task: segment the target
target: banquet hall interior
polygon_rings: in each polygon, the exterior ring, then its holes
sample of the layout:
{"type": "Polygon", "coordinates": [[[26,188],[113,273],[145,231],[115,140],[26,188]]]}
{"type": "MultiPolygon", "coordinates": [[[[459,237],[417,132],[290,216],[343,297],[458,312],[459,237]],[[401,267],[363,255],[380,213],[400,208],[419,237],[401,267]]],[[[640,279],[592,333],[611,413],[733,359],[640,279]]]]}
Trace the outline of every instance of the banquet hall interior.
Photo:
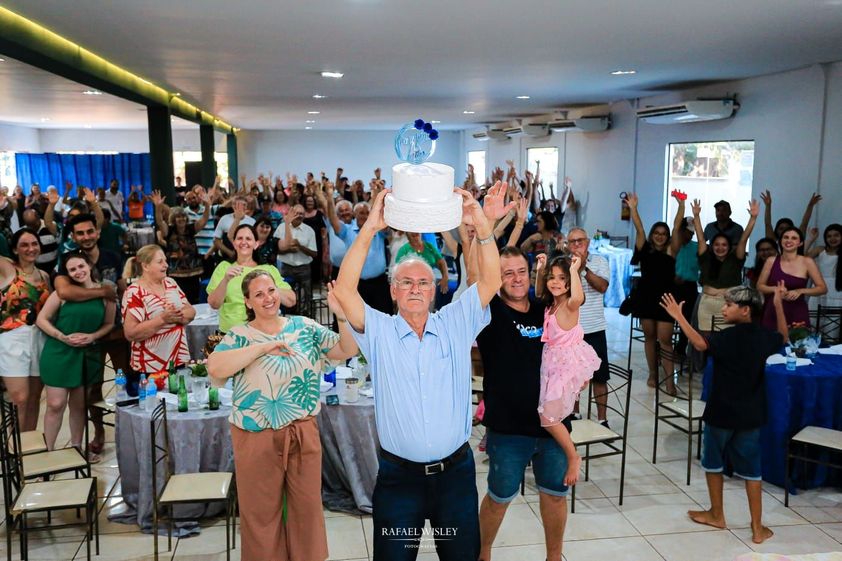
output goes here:
{"type": "MultiPolygon", "coordinates": [[[[319,2],[187,1],[0,0],[0,254],[16,261],[8,283],[25,281],[15,231],[32,226],[41,248],[36,264],[64,302],[72,258],[91,254],[73,211],[94,223],[102,254],[120,258],[110,271],[120,296],[152,277],[144,247],[169,256],[183,220],[201,255],[171,280],[196,314],[184,318],[185,361],[162,360],[165,431],[147,403],[121,405],[119,366],[136,371],[136,349],[146,353],[131,306],[114,295],[124,357],[103,349],[97,390],[65,391],[59,408],[50,382],[66,367],[60,360],[41,361],[37,426],[31,414],[35,375],[28,379],[30,404],[12,406],[12,359],[0,359],[5,390],[2,440],[5,516],[0,529],[0,557],[40,560],[244,560],[237,510],[196,506],[167,541],[167,508],[158,504],[163,469],[154,431],[169,433],[166,462],[174,473],[235,472],[228,414],[238,392],[209,385],[204,361],[231,321],[222,269],[241,259],[240,228],[222,229],[253,216],[256,264],[260,248],[271,250],[266,262],[294,298],[282,312],[337,331],[326,284],[340,267],[331,248],[345,246],[339,235],[394,179],[398,131],[424,132],[434,147],[428,161],[452,167],[456,184],[478,199],[491,196],[497,179],[509,183],[506,201],[523,201],[525,219],[510,211],[497,237],[501,249],[524,220],[529,231],[514,239],[533,267],[540,248],[583,232],[610,274],[603,298],[607,354],[612,370],[605,437],[578,441],[583,470],[567,502],[563,560],[689,561],[842,560],[842,297],[833,238],[842,228],[842,0],[638,1],[537,0],[533,2],[334,0],[319,2]],[[656,345],[636,311],[623,310],[645,278],[636,257],[637,226],[673,228],[677,212],[701,225],[754,225],[747,242],[739,285],[766,282],[760,241],[767,239],[777,257],[778,220],[801,227],[799,253],[827,284],[827,296],[810,296],[807,325],[786,322],[792,345],[800,328],[821,347],[792,363],[777,353],[765,364],[766,421],[761,432],[763,522],[775,535],[755,544],[745,484],[738,476],[724,478],[725,527],[698,524],[686,513],[710,507],[702,447],[702,414],[717,366],[702,353],[677,353],[665,386],[644,349],[656,345]],[[81,478],[96,477],[93,496],[73,508],[20,516],[15,498],[28,486],[81,478]],[[74,451],[82,465],[27,475],[27,457],[62,449],[74,451]],[[190,410],[181,412],[179,380],[190,389],[190,410]],[[97,522],[86,539],[86,504],[97,522]],[[232,516],[236,543],[229,545],[226,513],[232,516]],[[799,442],[796,435],[810,426],[821,432],[799,442]],[[38,435],[34,452],[19,434],[38,435]],[[65,523],[81,525],[50,529],[23,529],[65,523]],[[85,424],[82,448],[74,429],[85,424]],[[313,237],[299,243],[299,228],[313,237]],[[153,544],[153,523],[162,531],[153,544]]],[[[372,504],[379,449],[370,363],[357,358],[320,381],[321,494],[329,560],[374,560],[372,504]]],[[[546,559],[540,488],[529,466],[490,549],[494,561],[546,559]]],[[[402,242],[410,251],[434,253],[435,309],[441,309],[469,276],[456,229],[402,242]]],[[[483,364],[473,349],[471,439],[479,501],[487,494],[490,465],[483,421],[483,364]]],[[[1,309],[0,356],[18,356],[15,316],[1,309]]],[[[580,414],[599,430],[592,385],[581,393],[580,414]]],[[[51,335],[59,322],[23,314],[25,327],[51,335]]],[[[439,559],[432,541],[421,537],[418,560],[439,559]]],[[[692,298],[730,287],[701,280],[692,298]]],[[[719,341],[716,310],[712,321],[695,327],[719,341]]],[[[397,231],[387,244],[394,270],[397,231]]],[[[686,347],[674,326],[666,340],[686,347]]],[[[2,286],[0,309],[14,304],[2,286]]]]}

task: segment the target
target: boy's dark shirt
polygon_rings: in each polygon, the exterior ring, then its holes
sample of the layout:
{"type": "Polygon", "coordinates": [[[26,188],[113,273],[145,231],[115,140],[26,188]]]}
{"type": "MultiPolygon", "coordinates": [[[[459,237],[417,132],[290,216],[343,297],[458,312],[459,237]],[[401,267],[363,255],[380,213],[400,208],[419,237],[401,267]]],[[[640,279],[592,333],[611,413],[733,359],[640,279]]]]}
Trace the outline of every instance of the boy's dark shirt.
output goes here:
{"type": "Polygon", "coordinates": [[[754,323],[739,323],[728,329],[712,333],[708,338],[709,352],[713,358],[713,373],[712,386],[703,416],[705,422],[719,428],[740,430],[758,428],[764,425],[766,420],[766,398],[765,375],[766,359],[780,350],[783,344],[782,334],[754,323]]]}

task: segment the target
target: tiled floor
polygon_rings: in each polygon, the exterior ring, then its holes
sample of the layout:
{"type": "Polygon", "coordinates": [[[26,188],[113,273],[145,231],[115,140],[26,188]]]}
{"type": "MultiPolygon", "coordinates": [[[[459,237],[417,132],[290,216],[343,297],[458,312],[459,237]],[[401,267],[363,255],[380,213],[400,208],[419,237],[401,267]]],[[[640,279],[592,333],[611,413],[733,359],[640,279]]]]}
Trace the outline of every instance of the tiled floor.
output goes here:
{"type": "MultiPolygon", "coordinates": [[[[739,555],[753,552],[789,554],[838,552],[842,560],[842,492],[838,489],[816,489],[792,497],[790,509],[783,506],[783,489],[764,483],[763,502],[765,523],[775,531],[775,537],[759,547],[751,543],[748,510],[743,486],[740,480],[726,480],[725,504],[729,530],[717,530],[692,523],[686,516],[686,510],[708,507],[703,473],[694,459],[691,486],[685,486],[685,459],[686,441],[680,433],[664,428],[659,439],[659,462],[652,465],[652,391],[645,385],[646,369],[641,346],[636,344],[631,362],[636,377],[633,387],[624,505],[618,506],[619,458],[600,459],[591,464],[590,480],[577,486],[576,513],[568,515],[564,551],[566,560],[615,559],[634,561],[698,561],[731,560],[739,555]]],[[[106,515],[123,507],[111,433],[103,462],[93,469],[100,480],[101,509],[100,513],[101,555],[103,561],[152,559],[152,537],[138,533],[137,527],[108,523],[106,515]]],[[[495,561],[544,560],[543,535],[535,486],[527,479],[526,494],[512,502],[497,538],[493,555],[495,561]]],[[[371,553],[372,522],[370,517],[325,512],[331,560],[369,560],[371,553]]],[[[160,559],[217,561],[224,559],[224,528],[217,522],[203,529],[201,536],[176,540],[173,552],[163,552],[160,559]]],[[[79,529],[67,529],[44,534],[30,541],[30,560],[59,560],[84,559],[85,551],[79,529]]],[[[609,348],[613,363],[627,364],[628,321],[609,309],[609,348]]],[[[481,497],[486,487],[487,460],[484,453],[477,452],[477,486],[481,497]]],[[[418,560],[429,561],[438,558],[429,550],[420,554],[418,560]]],[[[478,426],[471,441],[475,448],[483,429],[478,426]]],[[[0,536],[0,558],[5,557],[5,535],[0,536]]],[[[235,550],[231,559],[240,560],[239,550],[235,550]]]]}

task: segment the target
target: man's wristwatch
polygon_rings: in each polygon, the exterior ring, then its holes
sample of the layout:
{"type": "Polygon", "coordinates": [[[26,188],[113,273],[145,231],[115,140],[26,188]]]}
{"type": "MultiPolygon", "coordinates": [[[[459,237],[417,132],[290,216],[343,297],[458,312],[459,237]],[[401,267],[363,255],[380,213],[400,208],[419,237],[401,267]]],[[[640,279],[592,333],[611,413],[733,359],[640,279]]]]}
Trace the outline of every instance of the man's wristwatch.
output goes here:
{"type": "Polygon", "coordinates": [[[486,245],[490,243],[494,242],[494,235],[492,234],[488,236],[488,237],[480,239],[477,240],[480,245],[486,245]]]}

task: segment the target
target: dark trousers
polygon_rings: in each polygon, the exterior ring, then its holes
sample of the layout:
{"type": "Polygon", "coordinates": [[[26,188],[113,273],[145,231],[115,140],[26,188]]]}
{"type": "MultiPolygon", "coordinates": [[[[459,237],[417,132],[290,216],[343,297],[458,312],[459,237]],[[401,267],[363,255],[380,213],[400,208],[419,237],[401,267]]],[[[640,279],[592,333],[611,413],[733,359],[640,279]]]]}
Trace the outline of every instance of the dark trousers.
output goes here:
{"type": "Polygon", "coordinates": [[[476,488],[474,457],[468,448],[461,458],[453,462],[445,471],[432,476],[380,456],[379,469],[373,497],[374,561],[414,561],[418,553],[429,553],[433,543],[440,561],[472,561],[477,559],[479,552],[478,498],[476,488]],[[434,535],[423,535],[425,519],[429,519],[434,535]]]}
{"type": "Polygon", "coordinates": [[[394,310],[390,293],[388,279],[385,273],[379,276],[369,279],[360,279],[358,285],[358,292],[365,303],[371,307],[386,314],[392,315],[394,310]]]}

